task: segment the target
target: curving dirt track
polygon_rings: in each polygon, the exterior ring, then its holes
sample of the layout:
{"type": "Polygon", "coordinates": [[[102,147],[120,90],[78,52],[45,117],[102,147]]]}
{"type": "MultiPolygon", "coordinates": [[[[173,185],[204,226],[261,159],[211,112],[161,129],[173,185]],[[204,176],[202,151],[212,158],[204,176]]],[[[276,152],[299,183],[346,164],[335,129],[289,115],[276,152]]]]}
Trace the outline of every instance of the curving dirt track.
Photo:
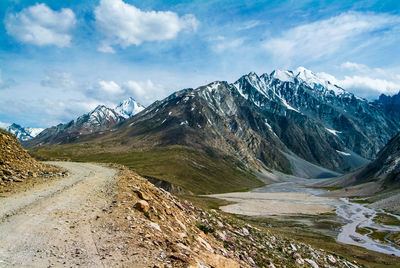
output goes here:
{"type": "Polygon", "coordinates": [[[110,206],[113,196],[116,171],[99,165],[84,163],[58,162],[50,163],[69,170],[71,175],[61,179],[55,180],[49,184],[39,185],[29,190],[0,199],[0,267],[48,267],[69,266],[104,267],[95,242],[96,224],[94,224],[103,210],[110,206]]]}

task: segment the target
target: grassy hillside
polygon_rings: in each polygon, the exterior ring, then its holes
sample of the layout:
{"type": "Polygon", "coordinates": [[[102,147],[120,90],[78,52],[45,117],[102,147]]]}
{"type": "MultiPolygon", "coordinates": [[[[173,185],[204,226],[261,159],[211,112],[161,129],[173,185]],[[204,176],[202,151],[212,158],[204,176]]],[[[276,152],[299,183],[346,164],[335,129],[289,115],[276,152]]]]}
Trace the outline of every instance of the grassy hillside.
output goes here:
{"type": "Polygon", "coordinates": [[[148,176],[167,181],[175,185],[197,194],[219,193],[223,192],[238,191],[261,186],[263,185],[250,170],[231,157],[216,154],[210,151],[208,152],[200,151],[181,146],[173,146],[154,149],[150,151],[134,152],[108,152],[102,148],[102,145],[86,144],[75,144],[71,145],[61,145],[45,147],[38,147],[30,150],[31,155],[40,160],[68,160],[82,162],[91,162],[114,163],[122,164],[135,170],[142,176],[148,176]]]}

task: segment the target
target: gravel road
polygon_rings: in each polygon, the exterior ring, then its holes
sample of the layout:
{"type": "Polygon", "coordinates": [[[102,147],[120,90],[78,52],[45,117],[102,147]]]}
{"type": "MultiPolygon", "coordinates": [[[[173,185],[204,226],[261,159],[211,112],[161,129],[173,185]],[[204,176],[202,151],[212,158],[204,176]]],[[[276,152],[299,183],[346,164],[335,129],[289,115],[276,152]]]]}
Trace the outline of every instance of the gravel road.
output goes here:
{"type": "Polygon", "coordinates": [[[58,162],[49,163],[69,170],[70,176],[60,179],[56,179],[49,184],[38,185],[33,188],[5,198],[0,198],[0,267],[61,267],[66,266],[103,267],[93,235],[97,231],[94,223],[102,210],[108,207],[112,202],[116,171],[99,165],[84,163],[58,162]]]}

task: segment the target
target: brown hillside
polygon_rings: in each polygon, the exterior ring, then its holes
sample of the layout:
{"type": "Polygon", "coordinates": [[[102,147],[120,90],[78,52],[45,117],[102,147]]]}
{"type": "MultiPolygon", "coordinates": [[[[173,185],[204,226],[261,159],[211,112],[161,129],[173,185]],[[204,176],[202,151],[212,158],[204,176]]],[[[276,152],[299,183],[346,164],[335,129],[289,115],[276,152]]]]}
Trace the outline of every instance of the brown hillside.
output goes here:
{"type": "Polygon", "coordinates": [[[32,158],[23,148],[15,136],[8,132],[0,129],[0,186],[7,186],[14,182],[22,182],[28,178],[35,178],[39,176],[47,176],[60,170],[54,167],[41,163],[32,158]]]}

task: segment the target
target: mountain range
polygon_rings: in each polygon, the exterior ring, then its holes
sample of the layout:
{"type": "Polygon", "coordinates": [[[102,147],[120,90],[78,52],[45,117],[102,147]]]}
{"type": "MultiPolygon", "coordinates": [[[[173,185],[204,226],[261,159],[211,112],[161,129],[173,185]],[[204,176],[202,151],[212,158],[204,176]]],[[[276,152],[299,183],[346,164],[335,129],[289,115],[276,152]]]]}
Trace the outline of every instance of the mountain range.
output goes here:
{"type": "Polygon", "coordinates": [[[303,67],[291,71],[276,70],[269,74],[258,75],[253,72],[243,76],[233,83],[218,81],[194,89],[190,88],[178,91],[161,101],[157,101],[145,109],[132,100],[122,103],[114,110],[101,105],[93,111],[67,124],[63,124],[47,129],[35,138],[24,142],[24,146],[29,148],[40,145],[76,143],[101,143],[115,150],[119,147],[129,151],[148,150],[177,145],[205,152],[212,152],[233,157],[248,167],[259,171],[272,169],[304,177],[330,177],[359,167],[372,160],[388,141],[400,131],[400,121],[391,107],[394,102],[381,97],[378,101],[370,102],[351,93],[303,67]]]}
{"type": "Polygon", "coordinates": [[[97,106],[94,110],[77,118],[65,124],[61,124],[44,130],[32,141],[24,140],[29,148],[32,143],[33,145],[46,144],[67,143],[72,142],[81,136],[108,130],[111,129],[128,118],[133,116],[145,109],[145,108],[130,97],[122,102],[113,109],[102,105],[97,106]]]}
{"type": "Polygon", "coordinates": [[[3,127],[4,129],[13,134],[21,141],[25,141],[31,139],[35,137],[41,132],[45,129],[41,128],[37,128],[23,127],[21,125],[14,123],[13,124],[6,126],[3,127]]]}

